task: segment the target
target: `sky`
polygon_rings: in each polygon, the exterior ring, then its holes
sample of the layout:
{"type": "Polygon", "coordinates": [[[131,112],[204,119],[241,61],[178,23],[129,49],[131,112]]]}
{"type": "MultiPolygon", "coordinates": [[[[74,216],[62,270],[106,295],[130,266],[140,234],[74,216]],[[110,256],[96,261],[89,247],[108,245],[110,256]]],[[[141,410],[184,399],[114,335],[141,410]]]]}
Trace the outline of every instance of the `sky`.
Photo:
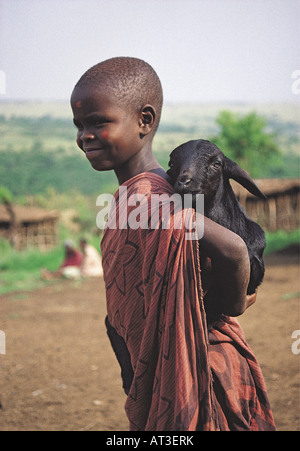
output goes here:
{"type": "Polygon", "coordinates": [[[300,75],[300,0],[65,0],[0,0],[0,100],[17,99],[68,100],[76,82],[87,69],[101,61],[116,56],[134,56],[145,60],[152,65],[157,72],[163,84],[165,101],[193,103],[206,102],[298,102],[300,97],[297,90],[292,90],[293,77],[300,75]]]}

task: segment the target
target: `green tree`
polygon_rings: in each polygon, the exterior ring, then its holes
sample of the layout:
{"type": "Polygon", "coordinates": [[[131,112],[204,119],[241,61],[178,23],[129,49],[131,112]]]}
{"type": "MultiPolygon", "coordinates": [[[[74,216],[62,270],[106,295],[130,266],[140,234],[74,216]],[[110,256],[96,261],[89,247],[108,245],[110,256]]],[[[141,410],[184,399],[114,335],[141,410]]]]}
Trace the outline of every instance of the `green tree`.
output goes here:
{"type": "Polygon", "coordinates": [[[254,177],[262,177],[264,174],[264,169],[270,164],[275,164],[281,154],[276,143],[276,134],[272,133],[267,130],[267,123],[265,119],[254,112],[248,114],[244,116],[235,115],[228,111],[222,111],[217,118],[217,123],[220,128],[219,135],[211,139],[224,153],[227,156],[237,162],[240,166],[254,177]]]}

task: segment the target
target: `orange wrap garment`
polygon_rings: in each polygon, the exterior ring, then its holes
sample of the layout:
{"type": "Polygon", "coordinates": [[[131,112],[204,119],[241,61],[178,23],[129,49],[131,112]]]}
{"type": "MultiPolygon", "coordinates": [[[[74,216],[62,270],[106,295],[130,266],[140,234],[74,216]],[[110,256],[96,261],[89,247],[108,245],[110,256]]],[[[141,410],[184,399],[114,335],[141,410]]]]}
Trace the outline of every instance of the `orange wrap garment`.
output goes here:
{"type": "Polygon", "coordinates": [[[169,228],[162,230],[163,212],[160,208],[158,228],[150,228],[153,211],[151,207],[151,196],[166,194],[170,196],[174,193],[173,188],[159,175],[144,172],[125,183],[127,195],[123,195],[119,189],[115,196],[115,210],[110,216],[101,245],[106,289],[108,318],[111,325],[124,340],[130,355],[133,372],[133,379],[125,407],[132,431],[162,431],[275,430],[274,424],[261,371],[253,354],[244,339],[241,329],[236,319],[225,317],[212,329],[208,331],[201,284],[198,240],[187,240],[187,230],[193,230],[194,210],[185,210],[185,227],[175,228],[174,223],[183,212],[175,213],[169,228]],[[134,206],[128,206],[128,198],[133,195],[141,200],[139,218],[148,217],[146,226],[134,229],[123,224],[114,229],[109,226],[125,211],[128,218],[134,213],[134,206]]]}

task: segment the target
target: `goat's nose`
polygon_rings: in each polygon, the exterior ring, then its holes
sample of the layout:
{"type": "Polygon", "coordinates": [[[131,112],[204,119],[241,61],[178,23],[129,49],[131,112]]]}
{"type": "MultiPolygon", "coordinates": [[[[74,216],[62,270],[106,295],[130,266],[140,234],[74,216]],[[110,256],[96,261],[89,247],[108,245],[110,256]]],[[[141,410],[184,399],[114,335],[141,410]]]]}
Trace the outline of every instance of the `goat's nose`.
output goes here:
{"type": "Polygon", "coordinates": [[[185,177],[181,177],[178,181],[178,185],[181,187],[187,187],[191,184],[192,180],[190,177],[184,176],[185,177]]]}

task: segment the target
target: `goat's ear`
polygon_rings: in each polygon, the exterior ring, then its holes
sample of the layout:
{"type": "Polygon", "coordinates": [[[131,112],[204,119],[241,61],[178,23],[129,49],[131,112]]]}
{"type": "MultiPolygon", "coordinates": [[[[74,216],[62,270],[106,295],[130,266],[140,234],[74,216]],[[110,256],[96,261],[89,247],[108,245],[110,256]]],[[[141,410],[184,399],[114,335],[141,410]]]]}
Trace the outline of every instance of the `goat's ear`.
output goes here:
{"type": "Polygon", "coordinates": [[[258,197],[262,199],[266,199],[266,196],[262,193],[253,180],[243,169],[241,169],[237,163],[226,157],[225,156],[224,167],[224,173],[227,177],[232,179],[236,181],[249,191],[249,192],[258,197]]]}

